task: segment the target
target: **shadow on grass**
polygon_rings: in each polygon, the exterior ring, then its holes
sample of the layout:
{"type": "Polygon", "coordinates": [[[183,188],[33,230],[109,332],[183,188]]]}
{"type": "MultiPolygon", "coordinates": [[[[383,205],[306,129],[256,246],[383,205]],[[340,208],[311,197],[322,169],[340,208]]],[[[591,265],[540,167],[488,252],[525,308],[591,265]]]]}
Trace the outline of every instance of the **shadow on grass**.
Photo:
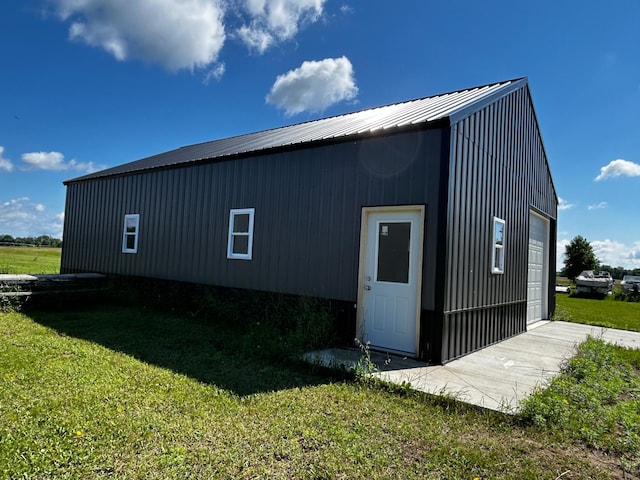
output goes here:
{"type": "Polygon", "coordinates": [[[575,292],[569,295],[570,298],[580,298],[587,299],[600,300],[604,300],[608,299],[609,295],[600,293],[591,293],[579,292],[575,292]]]}
{"type": "Polygon", "coordinates": [[[195,318],[189,316],[149,310],[136,306],[108,305],[97,304],[89,307],[54,308],[50,309],[31,308],[24,312],[35,321],[62,334],[86,340],[133,357],[141,361],[185,375],[203,383],[212,384],[241,396],[270,391],[323,384],[336,379],[330,371],[283,359],[279,363],[261,358],[259,345],[249,345],[244,327],[195,318]]]}

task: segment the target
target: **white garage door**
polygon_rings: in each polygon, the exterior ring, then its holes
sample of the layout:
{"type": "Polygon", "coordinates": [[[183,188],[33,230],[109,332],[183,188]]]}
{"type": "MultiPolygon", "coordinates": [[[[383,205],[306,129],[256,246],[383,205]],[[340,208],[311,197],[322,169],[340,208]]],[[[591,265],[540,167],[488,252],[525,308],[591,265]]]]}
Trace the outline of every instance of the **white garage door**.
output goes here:
{"type": "Polygon", "coordinates": [[[527,299],[527,325],[546,318],[548,310],[547,299],[548,257],[548,224],[547,220],[533,212],[530,213],[529,233],[527,299]]]}

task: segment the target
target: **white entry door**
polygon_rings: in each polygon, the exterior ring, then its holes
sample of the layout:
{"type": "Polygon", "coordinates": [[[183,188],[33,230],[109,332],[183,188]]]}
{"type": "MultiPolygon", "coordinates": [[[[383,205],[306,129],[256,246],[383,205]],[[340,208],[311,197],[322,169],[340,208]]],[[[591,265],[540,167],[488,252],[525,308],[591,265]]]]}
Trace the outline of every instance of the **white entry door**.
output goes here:
{"type": "Polygon", "coordinates": [[[527,294],[527,323],[528,325],[546,318],[548,309],[547,303],[548,253],[548,221],[544,218],[532,212],[530,213],[529,232],[528,265],[527,294]]]}
{"type": "Polygon", "coordinates": [[[416,354],[419,283],[421,272],[422,210],[413,211],[393,211],[367,214],[366,231],[364,266],[361,281],[364,304],[364,338],[374,348],[411,354],[416,354]]]}

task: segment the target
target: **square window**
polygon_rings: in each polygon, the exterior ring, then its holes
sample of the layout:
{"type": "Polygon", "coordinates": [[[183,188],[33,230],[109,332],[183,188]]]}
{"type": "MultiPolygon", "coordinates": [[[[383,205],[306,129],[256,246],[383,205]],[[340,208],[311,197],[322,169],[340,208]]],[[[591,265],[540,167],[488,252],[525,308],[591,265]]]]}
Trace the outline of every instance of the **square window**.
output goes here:
{"type": "Polygon", "coordinates": [[[493,219],[493,226],[492,255],[491,272],[495,274],[504,274],[504,266],[505,254],[504,250],[505,228],[505,221],[499,218],[495,217],[493,219]]]}
{"type": "Polygon", "coordinates": [[[137,253],[139,232],[139,224],[140,214],[126,214],[124,218],[123,238],[122,249],[122,253],[137,253]]]}
{"type": "Polygon", "coordinates": [[[229,224],[229,229],[227,258],[232,259],[237,259],[252,260],[252,254],[253,232],[255,208],[248,209],[233,209],[230,211],[229,224]]]}

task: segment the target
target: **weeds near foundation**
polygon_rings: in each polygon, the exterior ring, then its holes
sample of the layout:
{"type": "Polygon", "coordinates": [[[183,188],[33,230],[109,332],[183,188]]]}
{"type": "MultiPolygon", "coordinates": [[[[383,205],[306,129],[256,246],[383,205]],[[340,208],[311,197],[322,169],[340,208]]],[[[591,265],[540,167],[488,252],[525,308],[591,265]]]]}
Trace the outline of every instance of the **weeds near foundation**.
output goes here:
{"type": "Polygon", "coordinates": [[[294,361],[300,358],[305,351],[321,348],[329,344],[332,336],[333,321],[327,303],[318,299],[299,297],[275,296],[260,306],[258,312],[249,323],[245,340],[245,347],[246,353],[256,355],[264,359],[277,362],[284,360],[294,361]]]}
{"type": "Polygon", "coordinates": [[[248,290],[224,288],[170,282],[141,280],[137,285],[129,279],[120,279],[116,294],[134,304],[142,305],[150,310],[163,311],[187,316],[205,324],[220,324],[238,331],[238,350],[248,357],[277,363],[298,362],[305,352],[330,345],[333,340],[335,327],[330,302],[322,299],[248,290]]]}
{"type": "Polygon", "coordinates": [[[356,378],[362,381],[371,381],[374,374],[378,373],[379,369],[371,359],[370,344],[369,342],[363,343],[360,339],[356,338],[354,340],[356,345],[360,351],[360,356],[358,361],[353,368],[353,372],[356,378]]]}
{"type": "Polygon", "coordinates": [[[19,312],[21,310],[23,302],[23,298],[16,295],[14,295],[20,291],[18,287],[0,284],[0,312],[3,313],[19,312]]]}

